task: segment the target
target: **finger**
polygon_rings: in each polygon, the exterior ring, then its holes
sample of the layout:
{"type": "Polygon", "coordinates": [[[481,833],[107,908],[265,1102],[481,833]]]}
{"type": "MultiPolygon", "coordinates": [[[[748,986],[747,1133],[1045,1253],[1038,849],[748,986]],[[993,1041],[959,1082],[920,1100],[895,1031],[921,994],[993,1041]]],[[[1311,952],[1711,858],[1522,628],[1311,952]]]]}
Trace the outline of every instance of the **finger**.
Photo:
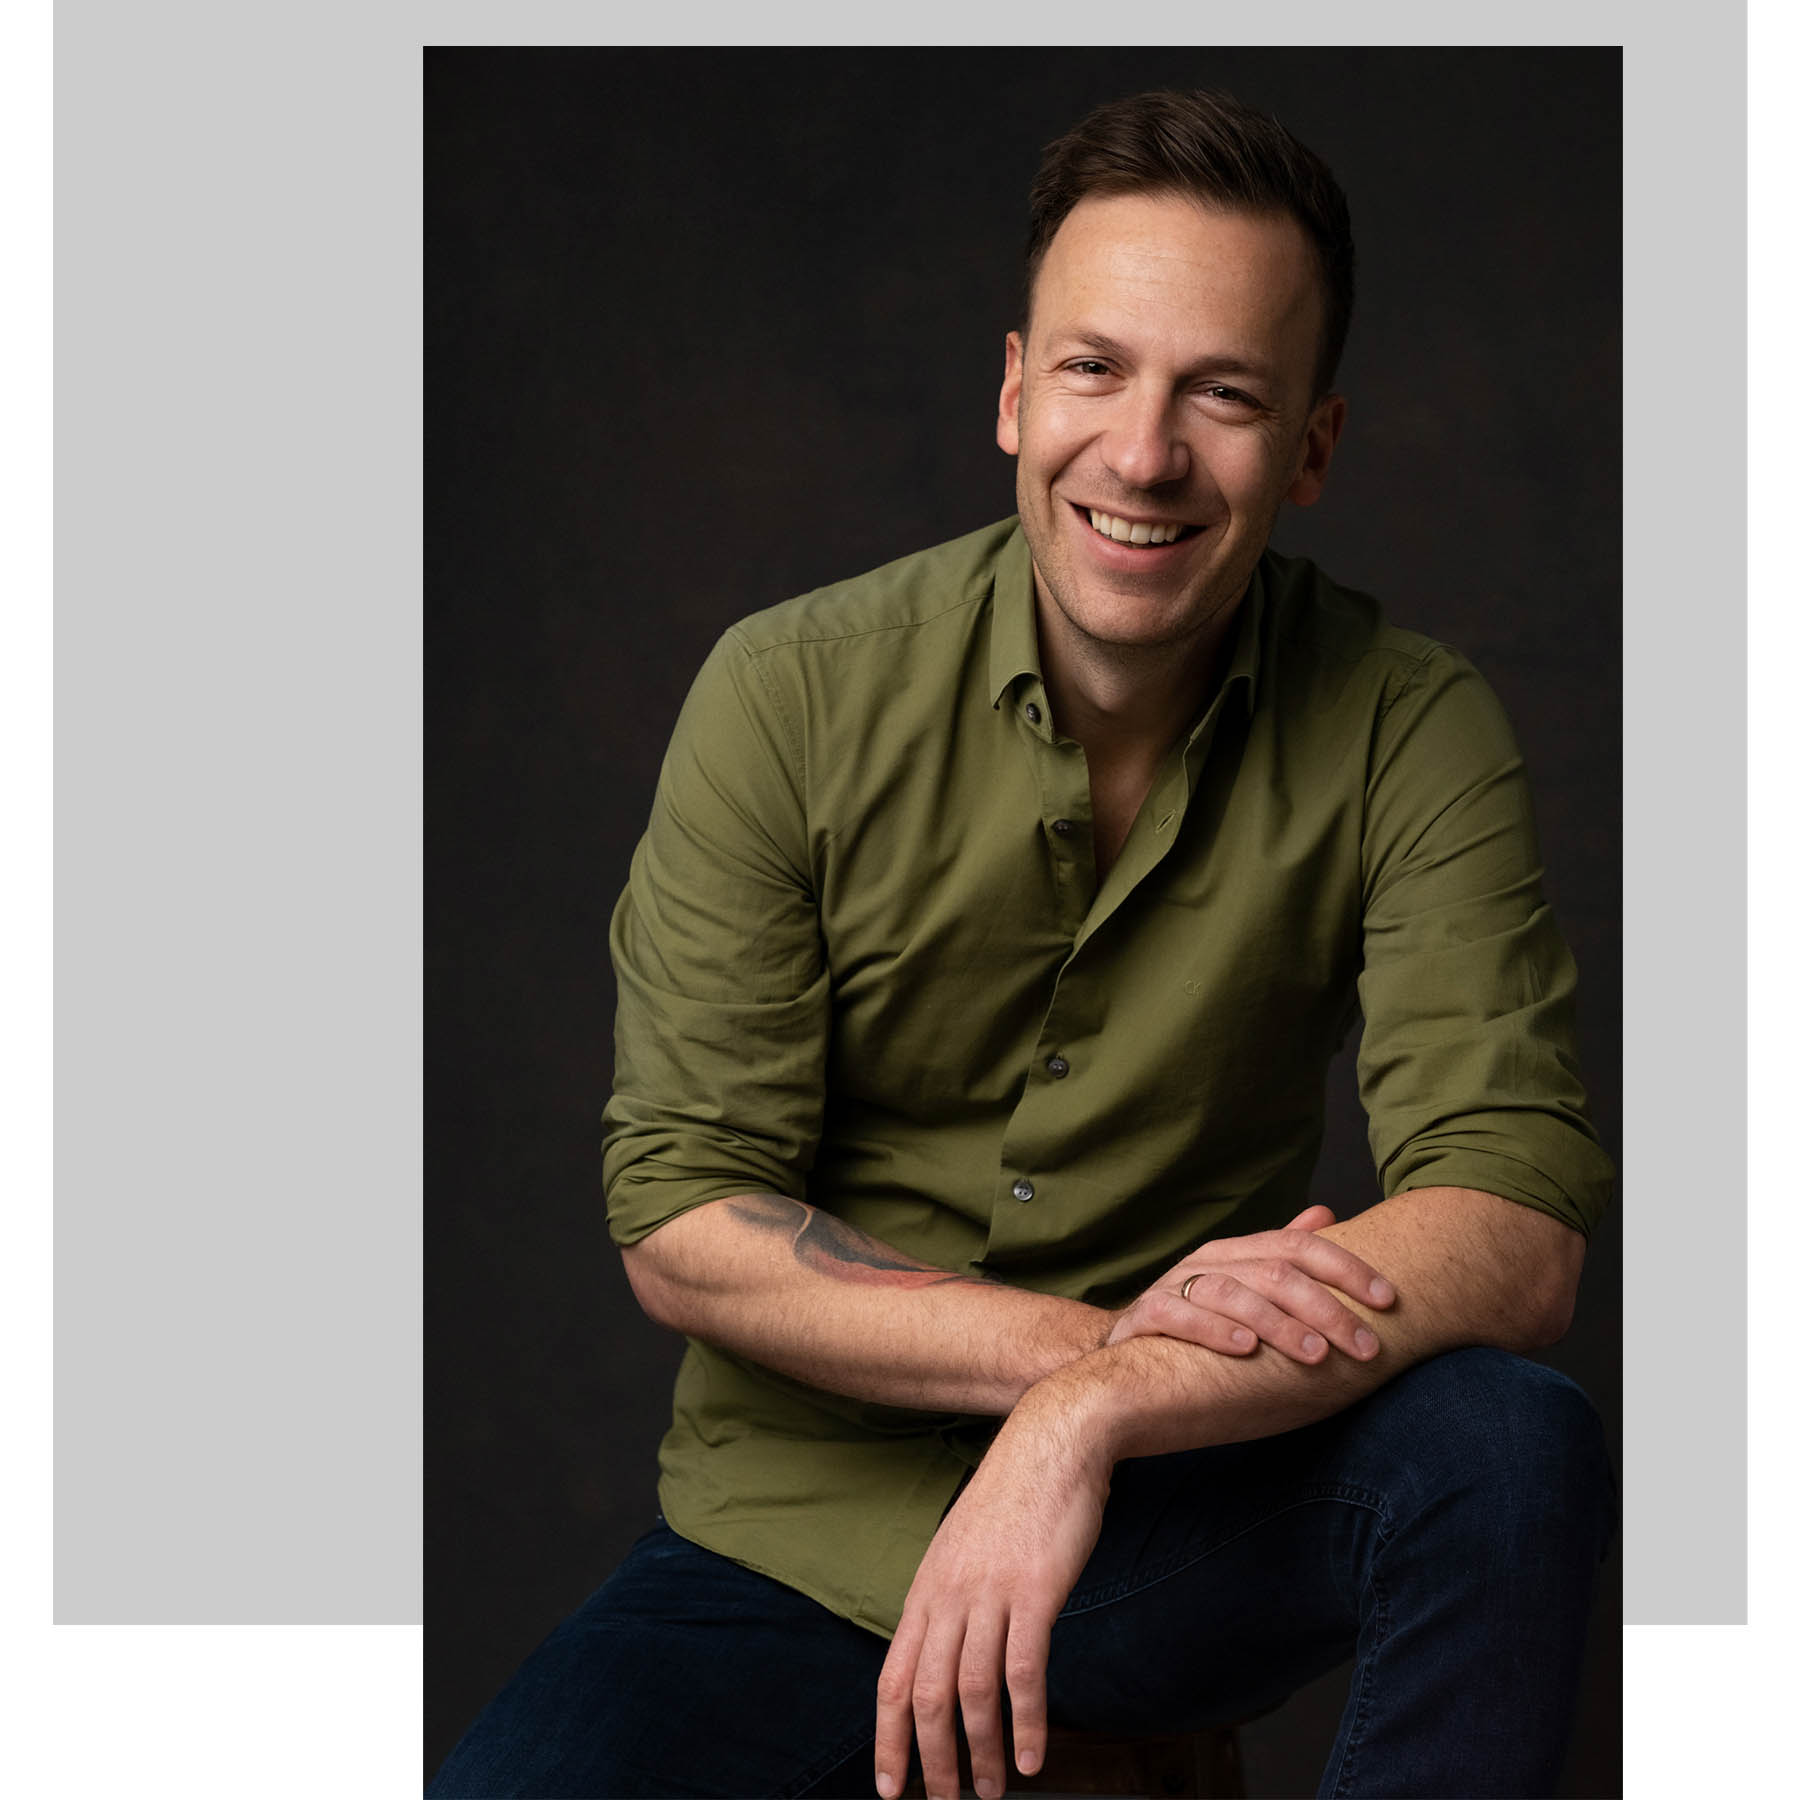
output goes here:
{"type": "MultiPolygon", "coordinates": [[[[1189,1288],[1188,1309],[1236,1329],[1253,1331],[1256,1339],[1298,1362],[1314,1365],[1329,1355],[1330,1343],[1342,1340],[1343,1347],[1353,1345],[1360,1320],[1322,1287],[1283,1264],[1244,1264],[1234,1265],[1234,1272],[1207,1271],[1196,1277],[1189,1288]],[[1271,1298],[1253,1283],[1281,1289],[1279,1298],[1271,1298]]],[[[1165,1333],[1204,1342],[1204,1337],[1192,1337],[1178,1324],[1165,1333]]]]}
{"type": "Polygon", "coordinates": [[[875,1749],[875,1777],[878,1794],[889,1800],[901,1793],[909,1771],[913,1729],[911,1702],[914,1671],[923,1632],[914,1615],[903,1614],[877,1682],[877,1719],[875,1749]]]}
{"type": "Polygon", "coordinates": [[[998,1800],[1005,1788],[1005,1750],[1002,1732],[1000,1700],[1006,1640],[1006,1620],[1003,1613],[971,1620],[963,1643],[958,1687],[964,1731],[969,1746],[972,1781],[981,1800],[998,1800]]]}
{"type": "Polygon", "coordinates": [[[1310,1231],[1277,1233],[1276,1253],[1293,1261],[1318,1280],[1325,1282],[1364,1304],[1379,1309],[1391,1306],[1396,1298],[1394,1286],[1359,1255],[1333,1240],[1310,1231]]]}
{"type": "Polygon", "coordinates": [[[1286,1324],[1271,1330],[1256,1326],[1264,1341],[1309,1364],[1324,1359],[1331,1344],[1357,1360],[1366,1361],[1377,1353],[1379,1345],[1374,1329],[1337,1294],[1291,1262],[1280,1259],[1233,1264],[1233,1274],[1286,1315],[1286,1324]]]}
{"type": "Polygon", "coordinates": [[[957,1615],[946,1621],[941,1615],[929,1627],[913,1676],[911,1704],[927,1800],[954,1800],[962,1794],[956,1736],[959,1667],[964,1633],[963,1620],[957,1615]]]}
{"type": "Polygon", "coordinates": [[[1322,1204],[1310,1205],[1283,1229],[1294,1230],[1316,1231],[1336,1222],[1335,1215],[1330,1208],[1322,1204]]]}
{"type": "Polygon", "coordinates": [[[1015,1763],[1021,1775],[1031,1776],[1043,1766],[1047,1737],[1046,1673],[1052,1619],[1017,1610],[1008,1622],[1005,1664],[1007,1685],[1011,1706],[1015,1763]]]}
{"type": "Polygon", "coordinates": [[[1256,1348],[1258,1340],[1255,1329],[1207,1305],[1201,1279],[1196,1277],[1187,1299],[1182,1298],[1178,1287],[1150,1289],[1115,1325],[1107,1343],[1116,1344],[1134,1336],[1153,1335],[1169,1336],[1234,1355],[1246,1355],[1256,1348]]]}

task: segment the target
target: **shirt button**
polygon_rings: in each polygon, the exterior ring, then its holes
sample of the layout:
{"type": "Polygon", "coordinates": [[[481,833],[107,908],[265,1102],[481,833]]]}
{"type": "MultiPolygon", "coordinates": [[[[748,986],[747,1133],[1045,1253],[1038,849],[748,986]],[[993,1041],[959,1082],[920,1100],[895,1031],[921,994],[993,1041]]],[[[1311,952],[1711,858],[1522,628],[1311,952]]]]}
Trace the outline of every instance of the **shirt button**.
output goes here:
{"type": "Polygon", "coordinates": [[[1036,724],[1041,720],[1041,712],[1035,703],[1027,702],[1024,711],[1029,722],[1036,724]]]}
{"type": "Polygon", "coordinates": [[[1073,833],[1074,828],[1073,822],[1066,818],[1060,818],[1053,821],[1051,828],[1057,835],[1065,837],[1073,833]]]}
{"type": "Polygon", "coordinates": [[[1021,1178],[1013,1183],[1012,1192],[1015,1198],[1022,1202],[1028,1202],[1034,1197],[1035,1189],[1029,1180],[1021,1178]]]}
{"type": "Polygon", "coordinates": [[[1048,1060],[1046,1065],[1049,1072],[1052,1076],[1059,1079],[1066,1076],[1069,1072],[1070,1066],[1067,1060],[1060,1055],[1052,1055],[1048,1060]]]}

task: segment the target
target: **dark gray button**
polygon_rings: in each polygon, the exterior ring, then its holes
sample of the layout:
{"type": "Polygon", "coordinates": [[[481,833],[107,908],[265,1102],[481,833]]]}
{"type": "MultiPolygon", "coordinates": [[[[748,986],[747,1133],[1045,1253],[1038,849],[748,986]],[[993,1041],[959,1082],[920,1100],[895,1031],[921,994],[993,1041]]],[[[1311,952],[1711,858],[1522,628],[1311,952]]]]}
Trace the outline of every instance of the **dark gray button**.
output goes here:
{"type": "Polygon", "coordinates": [[[1028,702],[1025,707],[1025,714],[1029,722],[1036,724],[1041,720],[1041,712],[1035,703],[1028,702]]]}
{"type": "Polygon", "coordinates": [[[1066,818],[1060,818],[1052,822],[1051,828],[1057,835],[1065,837],[1072,834],[1075,828],[1073,822],[1066,818]]]}
{"type": "Polygon", "coordinates": [[[1013,1185],[1012,1192],[1015,1198],[1022,1202],[1028,1202],[1034,1197],[1035,1189],[1029,1180],[1020,1177],[1013,1185]]]}
{"type": "Polygon", "coordinates": [[[1059,1079],[1069,1074],[1070,1066],[1066,1059],[1059,1054],[1050,1056],[1046,1065],[1049,1072],[1052,1076],[1059,1079]]]}

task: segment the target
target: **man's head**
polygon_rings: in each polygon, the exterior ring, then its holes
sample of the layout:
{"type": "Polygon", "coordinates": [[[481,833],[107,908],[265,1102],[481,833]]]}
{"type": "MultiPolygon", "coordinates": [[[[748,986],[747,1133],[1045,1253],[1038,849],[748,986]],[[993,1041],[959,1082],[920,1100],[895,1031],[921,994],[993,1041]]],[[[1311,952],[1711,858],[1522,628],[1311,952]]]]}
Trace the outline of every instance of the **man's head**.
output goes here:
{"type": "Polygon", "coordinates": [[[1035,286],[1045,255],[1064,220],[1082,199],[1129,193],[1182,195],[1214,210],[1291,217],[1300,226],[1316,258],[1324,316],[1311,398],[1320,400],[1331,388],[1347,337],[1354,300],[1354,247],[1347,199],[1326,164],[1276,120],[1220,93],[1156,91],[1106,103],[1047,147],[1030,192],[1021,331],[1028,336],[1035,286]]]}
{"type": "Polygon", "coordinates": [[[1338,287],[1321,279],[1319,237],[1284,198],[1314,169],[1313,190],[1338,192],[1321,165],[1271,122],[1212,98],[1154,95],[1105,107],[1052,148],[1033,193],[1032,272],[1027,330],[1009,334],[997,433],[999,446],[1018,458],[1017,499],[1047,625],[1061,641],[1165,652],[1216,641],[1243,595],[1284,500],[1307,506],[1318,496],[1343,421],[1343,401],[1324,389],[1348,310],[1348,222],[1335,257],[1338,287]]]}

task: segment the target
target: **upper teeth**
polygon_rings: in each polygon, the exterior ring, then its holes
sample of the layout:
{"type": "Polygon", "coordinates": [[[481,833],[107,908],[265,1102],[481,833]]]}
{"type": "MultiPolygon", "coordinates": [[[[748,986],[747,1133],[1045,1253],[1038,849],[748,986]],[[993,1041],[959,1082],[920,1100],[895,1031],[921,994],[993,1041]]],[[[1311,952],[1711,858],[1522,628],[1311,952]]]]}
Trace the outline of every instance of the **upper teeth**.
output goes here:
{"type": "Polygon", "coordinates": [[[1096,530],[1119,542],[1139,545],[1166,543],[1178,537],[1184,528],[1179,524],[1150,524],[1115,518],[1090,508],[1088,512],[1090,521],[1096,530]]]}

